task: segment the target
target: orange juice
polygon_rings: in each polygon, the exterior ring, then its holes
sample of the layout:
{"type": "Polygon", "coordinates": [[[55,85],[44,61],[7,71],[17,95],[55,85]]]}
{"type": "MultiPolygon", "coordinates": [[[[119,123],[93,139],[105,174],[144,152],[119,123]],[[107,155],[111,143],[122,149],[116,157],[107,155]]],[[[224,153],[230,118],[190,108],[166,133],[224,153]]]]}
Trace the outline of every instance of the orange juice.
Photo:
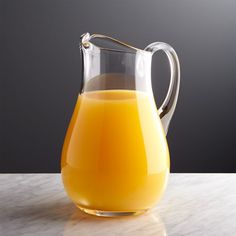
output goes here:
{"type": "Polygon", "coordinates": [[[103,90],[101,91],[85,92],[79,96],[67,133],[62,153],[61,169],[64,186],[69,196],[78,207],[84,209],[121,212],[133,212],[145,210],[153,206],[160,198],[165,188],[169,171],[169,153],[165,137],[159,117],[152,98],[147,93],[128,90],[103,90]]]}

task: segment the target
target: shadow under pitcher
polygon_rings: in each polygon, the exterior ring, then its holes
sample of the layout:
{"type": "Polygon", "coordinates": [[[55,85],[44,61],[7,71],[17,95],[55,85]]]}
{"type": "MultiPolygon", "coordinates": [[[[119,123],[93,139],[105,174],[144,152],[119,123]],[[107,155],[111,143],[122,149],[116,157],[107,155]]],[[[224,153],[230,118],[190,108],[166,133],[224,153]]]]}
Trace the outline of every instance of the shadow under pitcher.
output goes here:
{"type": "Polygon", "coordinates": [[[65,189],[68,195],[78,208],[87,213],[102,216],[112,216],[135,215],[146,211],[157,203],[165,190],[170,168],[169,152],[166,137],[169,124],[176,106],[180,83],[180,71],[178,58],[173,48],[166,43],[158,42],[152,43],[143,50],[134,47],[107,36],[96,34],[91,35],[87,33],[82,35],[80,43],[83,67],[83,83],[66,135],[62,152],[61,165],[61,173],[65,189]],[[152,88],[151,77],[152,55],[158,50],[163,50],[169,59],[171,74],[170,83],[166,98],[160,108],[156,109],[152,88]]]}

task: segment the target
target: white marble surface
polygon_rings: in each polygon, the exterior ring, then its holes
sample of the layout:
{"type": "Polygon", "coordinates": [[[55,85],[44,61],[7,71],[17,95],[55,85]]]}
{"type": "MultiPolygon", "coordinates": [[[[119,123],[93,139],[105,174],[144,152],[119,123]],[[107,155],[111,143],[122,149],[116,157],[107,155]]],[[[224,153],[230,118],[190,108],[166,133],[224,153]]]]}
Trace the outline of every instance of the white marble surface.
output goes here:
{"type": "Polygon", "coordinates": [[[205,235],[207,236],[236,235],[236,174],[172,174],[164,197],[156,208],[143,215],[134,217],[126,217],[117,219],[101,218],[90,216],[77,210],[67,197],[64,191],[59,174],[0,174],[0,236],[17,236],[21,235],[34,236],[61,236],[82,236],[93,235],[100,236],[115,235],[144,236],[154,235],[158,236],[167,235],[172,235],[176,236],[183,235],[205,235]]]}

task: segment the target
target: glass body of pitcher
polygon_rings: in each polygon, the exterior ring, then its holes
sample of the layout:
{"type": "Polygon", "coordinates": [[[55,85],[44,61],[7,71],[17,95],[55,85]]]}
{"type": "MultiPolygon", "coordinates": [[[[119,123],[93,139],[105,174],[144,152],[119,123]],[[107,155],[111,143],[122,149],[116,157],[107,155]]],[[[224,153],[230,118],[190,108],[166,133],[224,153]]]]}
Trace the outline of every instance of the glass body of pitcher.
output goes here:
{"type": "Polygon", "coordinates": [[[61,166],[61,173],[65,189],[68,195],[79,208],[87,213],[102,216],[111,216],[134,215],[144,212],[154,206],[162,195],[166,187],[170,166],[168,145],[165,138],[176,104],[179,90],[180,78],[180,72],[178,58],[174,50],[167,44],[159,42],[150,44],[144,51],[103,35],[85,33],[81,38],[81,50],[83,62],[83,84],[66,135],[62,153],[61,166]],[[169,58],[171,73],[169,89],[165,100],[160,108],[156,109],[151,82],[151,66],[153,52],[163,50],[169,58]]]}

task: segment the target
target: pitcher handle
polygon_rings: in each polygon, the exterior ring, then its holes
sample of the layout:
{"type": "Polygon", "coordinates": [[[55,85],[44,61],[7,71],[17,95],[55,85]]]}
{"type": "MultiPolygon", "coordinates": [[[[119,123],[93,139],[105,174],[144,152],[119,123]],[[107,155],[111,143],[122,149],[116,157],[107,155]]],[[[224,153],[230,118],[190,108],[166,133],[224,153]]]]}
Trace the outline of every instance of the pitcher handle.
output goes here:
{"type": "Polygon", "coordinates": [[[170,82],[168,90],[166,97],[164,101],[158,110],[159,115],[161,119],[165,134],[167,134],[170,122],[174,112],[177,102],[179,92],[180,82],[180,66],[178,57],[174,49],[169,45],[165,43],[161,42],[155,42],[148,45],[145,49],[145,50],[150,52],[153,54],[158,51],[160,50],[164,51],[167,56],[169,61],[171,74],[170,78],[170,82]]]}

